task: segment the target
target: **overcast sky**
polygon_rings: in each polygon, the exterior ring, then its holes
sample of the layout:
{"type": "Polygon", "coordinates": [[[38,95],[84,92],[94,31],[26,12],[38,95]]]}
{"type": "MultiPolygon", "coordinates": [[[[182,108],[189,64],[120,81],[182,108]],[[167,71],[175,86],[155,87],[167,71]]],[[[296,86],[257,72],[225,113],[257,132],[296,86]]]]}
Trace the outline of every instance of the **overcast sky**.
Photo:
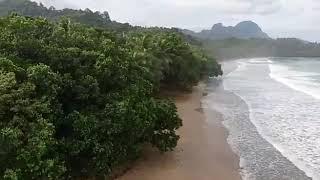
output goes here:
{"type": "Polygon", "coordinates": [[[197,31],[206,28],[211,28],[213,24],[221,22],[226,25],[234,25],[241,21],[247,20],[251,20],[260,25],[263,30],[273,37],[295,37],[313,41],[320,41],[320,0],[35,0],[43,2],[47,6],[53,5],[58,8],[70,8],[83,9],[88,7],[93,10],[104,11],[108,11],[112,19],[121,22],[128,22],[133,25],[150,26],[160,26],[185,28],[197,31]]]}

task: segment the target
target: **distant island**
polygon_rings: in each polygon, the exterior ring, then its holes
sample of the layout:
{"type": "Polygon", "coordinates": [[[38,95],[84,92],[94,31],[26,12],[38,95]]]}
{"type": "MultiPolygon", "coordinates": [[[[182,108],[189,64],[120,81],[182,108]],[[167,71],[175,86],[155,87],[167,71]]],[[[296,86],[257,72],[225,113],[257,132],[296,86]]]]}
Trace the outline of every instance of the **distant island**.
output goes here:
{"type": "Polygon", "coordinates": [[[270,39],[270,38],[267,33],[263,32],[259,25],[251,21],[244,21],[239,23],[235,26],[225,26],[221,23],[218,23],[214,25],[213,26],[210,30],[202,30],[202,31],[198,33],[188,30],[183,30],[184,33],[202,39],[220,40],[225,39],[231,38],[248,39],[253,38],[270,39]]]}

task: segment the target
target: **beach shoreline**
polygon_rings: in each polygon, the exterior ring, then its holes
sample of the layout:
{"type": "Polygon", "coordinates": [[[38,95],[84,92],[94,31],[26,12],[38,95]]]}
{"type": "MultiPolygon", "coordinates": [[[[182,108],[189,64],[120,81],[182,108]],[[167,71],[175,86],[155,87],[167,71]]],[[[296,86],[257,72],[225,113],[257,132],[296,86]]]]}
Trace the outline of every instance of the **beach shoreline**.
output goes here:
{"type": "Polygon", "coordinates": [[[131,169],[122,176],[117,179],[121,180],[164,180],[162,179],[174,180],[240,180],[241,178],[239,171],[239,158],[232,150],[227,141],[228,135],[228,130],[222,125],[223,118],[220,113],[210,110],[210,123],[208,123],[206,115],[208,113],[204,113],[201,105],[201,101],[205,92],[205,85],[201,82],[200,85],[195,87],[194,88],[192,93],[181,93],[174,98],[177,106],[179,115],[183,120],[183,127],[178,130],[180,137],[178,145],[174,151],[162,154],[157,150],[151,147],[147,148],[140,159],[134,163],[131,169]]]}
{"type": "MultiPolygon", "coordinates": [[[[294,123],[295,118],[285,118],[297,113],[302,107],[299,106],[299,110],[294,111],[287,111],[287,109],[294,108],[294,104],[286,103],[293,97],[301,96],[290,102],[299,102],[298,100],[308,98],[297,92],[293,91],[284,85],[277,82],[271,79],[268,59],[263,58],[261,59],[250,59],[238,61],[230,61],[221,64],[226,75],[221,79],[217,78],[211,80],[208,84],[207,88],[210,93],[203,101],[204,106],[209,110],[205,111],[210,118],[212,110],[217,111],[223,115],[223,123],[229,133],[228,141],[235,153],[239,155],[241,159],[241,174],[243,179],[252,179],[267,180],[274,179],[291,180],[295,179],[299,180],[310,179],[306,173],[296,164],[294,158],[293,160],[280,149],[278,142],[286,143],[289,137],[284,134],[286,125],[290,126],[296,124],[300,127],[301,122],[298,118],[296,123],[294,123]],[[269,137],[282,137],[286,137],[275,142],[269,137]],[[285,107],[280,111],[277,107],[285,107]],[[289,123],[281,124],[283,121],[289,123]]],[[[290,128],[288,132],[292,132],[295,128],[290,128]]],[[[310,106],[305,107],[307,110],[310,106]]]]}

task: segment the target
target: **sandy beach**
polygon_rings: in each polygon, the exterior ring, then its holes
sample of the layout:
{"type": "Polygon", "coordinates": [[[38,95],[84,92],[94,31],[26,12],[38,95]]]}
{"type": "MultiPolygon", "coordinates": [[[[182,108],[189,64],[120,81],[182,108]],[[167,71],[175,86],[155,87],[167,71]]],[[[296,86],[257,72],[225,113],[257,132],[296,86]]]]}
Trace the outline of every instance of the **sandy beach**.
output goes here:
{"type": "Polygon", "coordinates": [[[159,153],[156,149],[148,148],[144,153],[143,157],[134,164],[132,169],[118,179],[121,180],[177,180],[239,180],[242,178],[239,174],[239,158],[233,153],[226,140],[228,135],[226,130],[221,123],[223,117],[218,113],[212,112],[210,115],[210,125],[207,123],[206,118],[201,108],[201,98],[203,97],[204,87],[205,86],[201,85],[195,88],[192,94],[183,94],[176,97],[176,103],[178,108],[178,112],[183,121],[183,127],[178,131],[181,138],[175,151],[163,154],[159,153]]]}

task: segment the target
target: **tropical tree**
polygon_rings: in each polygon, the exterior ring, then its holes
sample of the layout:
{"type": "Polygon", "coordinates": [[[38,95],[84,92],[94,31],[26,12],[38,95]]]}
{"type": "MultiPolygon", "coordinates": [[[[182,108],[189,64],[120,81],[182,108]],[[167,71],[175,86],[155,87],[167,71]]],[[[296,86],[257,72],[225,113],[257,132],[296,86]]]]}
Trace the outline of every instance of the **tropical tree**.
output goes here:
{"type": "Polygon", "coordinates": [[[0,161],[0,177],[7,179],[66,179],[81,176],[109,176],[113,169],[138,157],[144,144],[151,144],[163,152],[172,150],[177,144],[179,137],[175,132],[183,124],[177,114],[177,110],[173,102],[166,99],[158,98],[157,93],[162,85],[175,86],[182,88],[189,88],[197,83],[204,74],[213,75],[220,75],[220,70],[215,61],[210,61],[197,49],[184,41],[180,33],[166,29],[137,29],[124,33],[119,33],[72,23],[69,19],[63,19],[58,23],[54,23],[42,18],[33,18],[14,15],[0,19],[0,161]]]}

